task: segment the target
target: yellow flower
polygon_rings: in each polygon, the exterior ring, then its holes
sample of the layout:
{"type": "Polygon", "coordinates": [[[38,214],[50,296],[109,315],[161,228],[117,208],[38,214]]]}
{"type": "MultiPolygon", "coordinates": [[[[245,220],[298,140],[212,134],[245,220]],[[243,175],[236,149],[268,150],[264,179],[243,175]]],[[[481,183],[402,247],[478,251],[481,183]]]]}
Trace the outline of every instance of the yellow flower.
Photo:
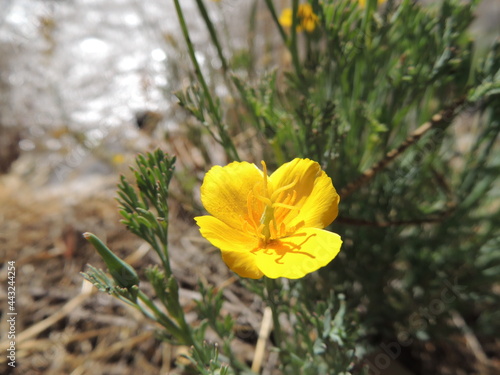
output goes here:
{"type": "MultiPolygon", "coordinates": [[[[367,1],[365,0],[358,0],[358,2],[361,8],[365,8],[366,4],[367,1]]],[[[377,0],[377,4],[379,5],[383,4],[388,0],[377,0]]]]}
{"type": "Polygon", "coordinates": [[[112,163],[116,165],[119,165],[124,163],[125,161],[125,156],[122,154],[118,153],[118,154],[113,155],[112,159],[112,163]]]}
{"type": "MultiPolygon", "coordinates": [[[[310,33],[315,30],[318,19],[317,15],[314,13],[311,5],[307,3],[303,4],[299,4],[297,12],[298,22],[297,31],[305,30],[310,33]]],[[[285,8],[280,16],[279,21],[282,26],[287,27],[291,27],[293,22],[292,21],[292,17],[293,13],[291,8],[285,8]]]]}
{"type": "Polygon", "coordinates": [[[268,177],[266,164],[262,162],[263,172],[254,164],[246,162],[234,162],[224,167],[215,166],[206,174],[201,189],[201,201],[210,215],[195,218],[202,235],[216,247],[221,249],[222,257],[228,267],[241,276],[256,279],[265,275],[270,278],[286,277],[292,279],[300,278],[328,264],[339,252],[342,242],[339,235],[322,229],[329,225],[337,217],[339,197],[330,179],[316,161],[296,158],[277,169],[272,175],[268,177]]]}

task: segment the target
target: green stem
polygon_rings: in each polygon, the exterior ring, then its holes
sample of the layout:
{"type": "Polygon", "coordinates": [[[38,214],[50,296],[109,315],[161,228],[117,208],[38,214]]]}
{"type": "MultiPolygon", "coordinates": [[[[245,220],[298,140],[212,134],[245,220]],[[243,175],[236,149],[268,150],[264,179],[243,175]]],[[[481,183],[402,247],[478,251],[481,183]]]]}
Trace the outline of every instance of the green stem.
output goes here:
{"type": "Polygon", "coordinates": [[[272,312],[273,326],[273,337],[277,347],[279,349],[279,353],[283,366],[286,367],[289,362],[289,357],[288,352],[283,346],[284,342],[285,343],[281,326],[279,319],[279,310],[278,308],[279,304],[275,300],[274,296],[274,291],[278,290],[279,286],[277,284],[276,280],[265,277],[265,286],[267,298],[267,303],[270,308],[272,312]]]}
{"type": "Polygon", "coordinates": [[[156,237],[159,234],[152,230],[147,232],[149,233],[141,232],[140,231],[139,236],[147,241],[160,258],[167,279],[172,273],[169,260],[168,247],[168,240],[166,237],[161,239],[166,242],[162,242],[162,245],[159,245],[156,237]]]}
{"type": "Polygon", "coordinates": [[[299,58],[297,42],[297,28],[298,14],[299,0],[292,0],[292,18],[291,37],[291,41],[287,44],[291,54],[292,58],[292,63],[296,72],[297,77],[299,78],[302,83],[303,77],[299,58]]]}
{"type": "Polygon", "coordinates": [[[205,79],[202,73],[201,68],[196,58],[194,49],[185,20],[183,13],[178,0],[174,0],[175,6],[182,32],[188,48],[188,52],[195,69],[196,76],[202,87],[205,98],[207,100],[210,112],[214,115],[215,122],[218,129],[222,144],[231,158],[239,162],[240,160],[238,153],[231,139],[224,126],[220,117],[219,110],[215,104],[205,79]]]}
{"type": "MultiPolygon", "coordinates": [[[[174,321],[161,311],[149,297],[139,290],[138,293],[138,297],[154,314],[153,318],[150,313],[144,310],[138,305],[146,316],[148,316],[166,328],[168,332],[172,334],[175,338],[183,344],[192,346],[202,359],[206,365],[210,359],[205,357],[205,352],[199,342],[194,339],[192,331],[190,327],[185,320],[185,315],[175,318],[179,325],[175,324],[174,321]]],[[[174,302],[180,305],[178,300],[174,302]]]]}
{"type": "MultiPolygon", "coordinates": [[[[196,0],[199,10],[204,21],[208,29],[211,39],[215,46],[220,60],[222,65],[223,77],[227,87],[234,98],[238,94],[235,92],[235,88],[230,79],[229,74],[230,68],[224,55],[221,44],[220,44],[217,32],[215,29],[214,25],[209,16],[205,6],[203,0],[196,0]]],[[[240,113],[239,110],[240,103],[236,100],[237,113],[240,113]]],[[[234,158],[238,159],[237,154],[234,158]]]]}
{"type": "Polygon", "coordinates": [[[165,327],[169,333],[171,333],[178,340],[185,344],[189,345],[193,345],[193,340],[191,336],[188,336],[183,332],[182,328],[177,326],[167,315],[160,310],[158,308],[151,299],[140,290],[138,292],[138,297],[153,313],[156,321],[165,327]]]}
{"type": "Polygon", "coordinates": [[[274,5],[272,0],[265,0],[265,2],[274,21],[285,44],[287,44],[288,40],[288,38],[283,28],[280,23],[275,10],[274,5]]]}
{"type": "Polygon", "coordinates": [[[226,74],[228,70],[228,66],[225,58],[214,27],[209,16],[203,1],[201,0],[196,0],[199,10],[204,20],[209,32],[211,39],[215,46],[220,60],[223,68],[224,74],[226,74]]]}

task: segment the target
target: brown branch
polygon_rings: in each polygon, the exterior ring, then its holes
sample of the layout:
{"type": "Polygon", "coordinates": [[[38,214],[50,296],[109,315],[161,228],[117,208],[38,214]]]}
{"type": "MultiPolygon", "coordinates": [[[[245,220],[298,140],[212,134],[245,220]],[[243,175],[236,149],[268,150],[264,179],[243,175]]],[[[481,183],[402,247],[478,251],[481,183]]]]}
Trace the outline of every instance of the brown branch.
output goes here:
{"type": "Polygon", "coordinates": [[[405,151],[409,147],[415,143],[426,133],[430,130],[444,124],[449,124],[460,111],[456,111],[465,103],[465,98],[461,98],[456,101],[438,113],[432,116],[431,120],[426,122],[419,127],[396,148],[388,152],[384,158],[362,173],[357,179],[350,183],[340,190],[339,195],[343,198],[348,196],[372,179],[376,174],[387,166],[391,162],[405,151]]]}
{"type": "Polygon", "coordinates": [[[350,225],[361,226],[384,227],[396,226],[409,225],[416,225],[441,222],[443,219],[442,215],[439,217],[435,217],[424,219],[407,220],[389,221],[370,221],[362,219],[358,219],[346,217],[339,217],[335,220],[337,224],[338,223],[350,225]]]}
{"type": "Polygon", "coordinates": [[[442,222],[445,219],[455,210],[456,206],[453,202],[449,202],[447,205],[448,208],[444,211],[435,215],[420,219],[403,220],[385,221],[371,221],[360,219],[339,216],[334,222],[349,225],[361,226],[384,227],[396,226],[429,224],[442,222]]]}

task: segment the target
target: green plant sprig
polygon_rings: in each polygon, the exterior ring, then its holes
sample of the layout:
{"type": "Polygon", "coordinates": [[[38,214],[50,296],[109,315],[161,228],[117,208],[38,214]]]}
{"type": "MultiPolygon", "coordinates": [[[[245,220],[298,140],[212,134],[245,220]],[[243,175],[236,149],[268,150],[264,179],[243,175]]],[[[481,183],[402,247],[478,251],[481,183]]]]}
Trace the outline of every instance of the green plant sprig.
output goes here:
{"type": "Polygon", "coordinates": [[[179,297],[179,284],[171,270],[168,245],[168,209],[169,186],[174,170],[175,157],[170,157],[160,150],[136,157],[136,168],[131,168],[136,181],[136,191],[123,175],[118,188],[118,201],[120,205],[120,212],[123,217],[122,223],[133,233],[150,244],[161,260],[161,268],[157,265],[146,269],[145,275],[155,291],[156,301],[144,293],[139,287],[139,277],[133,267],[123,261],[99,239],[91,233],[86,233],[85,237],[96,249],[104,261],[111,275],[111,279],[102,271],[90,266],[83,276],[99,289],[119,299],[138,310],[148,318],[162,326],[166,330],[159,336],[174,343],[191,346],[194,354],[189,357],[201,374],[228,373],[228,368],[220,363],[218,351],[211,345],[204,342],[204,332],[203,328],[195,329],[188,324],[179,297]],[[161,301],[163,308],[156,304],[161,301]]]}
{"type": "MultiPolygon", "coordinates": [[[[183,35],[188,49],[188,53],[195,70],[195,74],[202,89],[202,100],[207,102],[208,109],[208,113],[214,124],[220,137],[219,143],[223,146],[231,160],[240,160],[238,153],[231,137],[228,132],[227,127],[224,123],[221,115],[220,106],[214,101],[213,96],[209,89],[201,68],[196,57],[194,47],[189,34],[189,31],[186,24],[184,14],[180,5],[179,0],[174,0],[175,7],[183,35]]],[[[210,30],[211,21],[207,24],[210,30]]]]}

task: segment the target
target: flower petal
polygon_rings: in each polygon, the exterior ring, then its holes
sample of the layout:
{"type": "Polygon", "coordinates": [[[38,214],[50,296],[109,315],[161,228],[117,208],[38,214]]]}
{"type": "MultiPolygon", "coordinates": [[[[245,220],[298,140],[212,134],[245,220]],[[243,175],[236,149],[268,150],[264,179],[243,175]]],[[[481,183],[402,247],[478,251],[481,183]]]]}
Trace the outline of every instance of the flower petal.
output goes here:
{"type": "Polygon", "coordinates": [[[208,212],[234,229],[241,230],[243,219],[248,216],[247,201],[248,194],[257,183],[263,180],[263,173],[253,164],[246,162],[233,162],[224,167],[216,166],[212,167],[205,177],[201,189],[201,198],[203,205],[208,212]]]}
{"type": "Polygon", "coordinates": [[[258,269],[255,262],[256,258],[255,254],[250,251],[258,247],[259,240],[241,231],[235,230],[217,218],[208,215],[206,216],[195,217],[196,222],[200,228],[201,235],[208,240],[213,245],[221,250],[223,259],[230,269],[243,277],[252,278],[256,279],[262,277],[263,273],[258,269]]]}
{"type": "Polygon", "coordinates": [[[249,253],[244,253],[232,251],[222,251],[222,257],[227,266],[234,272],[242,277],[254,279],[258,279],[265,275],[260,270],[256,265],[256,258],[255,254],[248,252],[249,253]]]}
{"type": "Polygon", "coordinates": [[[262,271],[264,275],[270,278],[274,278],[283,277],[291,279],[298,279],[328,264],[339,253],[342,242],[340,236],[331,232],[315,228],[302,229],[292,236],[273,241],[264,249],[254,252],[257,256],[256,263],[258,268],[262,271]]]}
{"type": "Polygon", "coordinates": [[[292,9],[290,8],[284,8],[279,18],[279,23],[284,27],[291,27],[292,25],[292,9]]]}
{"type": "Polygon", "coordinates": [[[321,168],[318,163],[309,159],[301,159],[297,158],[289,162],[284,164],[273,173],[270,177],[273,190],[293,183],[297,178],[297,182],[293,188],[297,193],[297,197],[294,205],[301,210],[294,215],[290,215],[285,221],[288,226],[298,225],[302,222],[301,227],[323,228],[329,225],[338,215],[338,206],[340,199],[333,185],[331,180],[321,168]]]}

